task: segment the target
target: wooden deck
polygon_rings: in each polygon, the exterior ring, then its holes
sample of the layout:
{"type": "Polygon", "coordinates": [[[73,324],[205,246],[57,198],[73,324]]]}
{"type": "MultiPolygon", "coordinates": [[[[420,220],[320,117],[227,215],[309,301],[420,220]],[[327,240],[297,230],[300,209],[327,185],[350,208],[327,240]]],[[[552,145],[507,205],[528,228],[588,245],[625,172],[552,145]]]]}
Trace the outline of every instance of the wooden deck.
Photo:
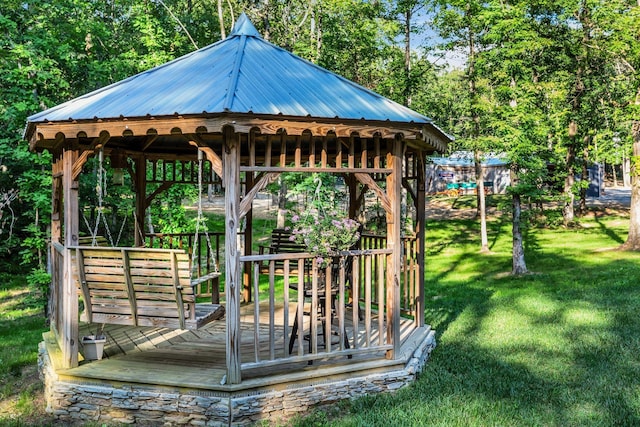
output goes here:
{"type": "MultiPolygon", "coordinates": [[[[103,360],[96,361],[82,361],[78,367],[66,370],[56,369],[57,374],[63,378],[78,381],[136,383],[215,391],[232,391],[252,389],[331,376],[352,375],[358,371],[366,371],[368,375],[378,370],[392,370],[405,365],[418,343],[426,337],[431,328],[425,327],[416,329],[412,320],[404,318],[401,323],[402,350],[399,359],[387,360],[382,352],[355,354],[351,357],[333,357],[316,360],[311,365],[306,361],[292,361],[291,363],[242,369],[242,384],[225,384],[226,341],[225,322],[222,318],[198,330],[180,330],[151,327],[138,327],[114,325],[105,325],[104,332],[107,338],[103,360]]],[[[241,353],[243,361],[251,361],[255,357],[253,342],[253,304],[243,306],[241,318],[241,353]]],[[[268,323],[264,324],[265,333],[260,334],[260,360],[270,360],[268,323]]],[[[277,349],[283,357],[288,351],[289,337],[284,337],[284,327],[276,328],[277,349]]],[[[96,325],[81,324],[81,336],[96,333],[96,325]]],[[[55,341],[47,341],[49,354],[55,353],[55,341]]],[[[346,329],[353,345],[351,324],[347,324],[346,329]]],[[[362,333],[356,338],[360,341],[365,339],[362,333]]],[[[284,312],[281,307],[276,314],[284,312]]],[[[374,336],[377,331],[370,331],[374,336]]],[[[291,325],[288,330],[291,334],[291,325]]]]}

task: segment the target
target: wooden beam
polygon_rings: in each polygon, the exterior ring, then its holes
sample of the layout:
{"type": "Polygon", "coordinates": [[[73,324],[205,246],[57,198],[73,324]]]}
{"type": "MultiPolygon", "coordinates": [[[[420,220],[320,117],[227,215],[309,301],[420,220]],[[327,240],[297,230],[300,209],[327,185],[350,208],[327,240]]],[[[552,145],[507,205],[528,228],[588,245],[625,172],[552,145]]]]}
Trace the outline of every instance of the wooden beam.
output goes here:
{"type": "Polygon", "coordinates": [[[78,240],[79,222],[78,189],[78,183],[72,176],[73,167],[79,156],[78,151],[70,148],[63,149],[63,177],[62,182],[63,186],[64,216],[64,244],[66,248],[64,252],[63,281],[61,285],[61,325],[60,335],[64,368],[70,368],[78,366],[78,293],[72,275],[72,256],[69,247],[77,245],[78,240]]]}
{"type": "Polygon", "coordinates": [[[98,137],[94,139],[88,148],[82,152],[78,158],[74,163],[72,170],[72,179],[77,180],[79,175],[81,172],[84,165],[87,161],[89,156],[95,154],[95,151],[100,149],[104,147],[110,138],[109,132],[102,131],[98,137]]]}
{"type": "MultiPolygon", "coordinates": [[[[175,294],[175,298],[179,320],[180,329],[185,329],[185,321],[184,302],[182,296],[182,287],[180,283],[180,276],[178,268],[178,262],[177,257],[175,252],[171,252],[171,267],[173,283],[173,287],[175,294]]],[[[192,307],[190,317],[192,320],[195,319],[195,309],[196,308],[192,307]]]]}
{"type": "MultiPolygon", "coordinates": [[[[125,279],[125,283],[127,292],[127,296],[129,301],[132,318],[135,325],[138,326],[136,292],[135,294],[134,284],[131,276],[129,256],[128,251],[122,248],[121,252],[122,256],[123,270],[123,274],[125,279]]],[[[181,328],[184,328],[184,326],[181,322],[181,328]]],[[[174,273],[175,276],[175,270],[174,273]]]]}
{"type": "Polygon", "coordinates": [[[424,316],[425,306],[425,251],[426,243],[425,239],[426,233],[425,226],[426,228],[426,153],[420,152],[416,154],[417,172],[416,219],[415,230],[417,241],[417,254],[416,254],[418,266],[417,289],[415,313],[415,323],[417,327],[422,327],[425,322],[424,316]]]}
{"type": "Polygon", "coordinates": [[[89,320],[93,318],[92,310],[91,297],[89,289],[87,285],[84,268],[84,255],[82,250],[76,248],[76,262],[78,274],[78,277],[80,284],[84,301],[85,311],[89,320]]]}
{"type": "Polygon", "coordinates": [[[253,167],[249,166],[240,166],[240,172],[305,172],[309,173],[313,172],[336,173],[358,173],[370,174],[375,173],[384,174],[388,174],[393,171],[389,168],[380,168],[376,169],[372,168],[343,168],[329,167],[323,168],[319,166],[314,167],[308,166],[296,167],[294,166],[290,167],[268,166],[270,167],[258,166],[253,167]]]}
{"type": "Polygon", "coordinates": [[[134,159],[135,164],[134,185],[136,198],[135,203],[136,220],[135,229],[135,242],[136,246],[144,246],[144,225],[146,210],[154,197],[147,199],[146,194],[146,189],[147,161],[141,154],[134,159]]]}
{"type": "Polygon", "coordinates": [[[141,149],[142,152],[146,151],[157,139],[159,135],[158,134],[154,134],[149,136],[143,145],[141,149]]]}
{"type": "Polygon", "coordinates": [[[240,218],[244,217],[251,208],[251,204],[258,192],[264,189],[268,185],[274,181],[281,173],[268,173],[261,175],[240,202],[239,207],[239,216],[240,218]]]}
{"type": "MultiPolygon", "coordinates": [[[[240,216],[245,218],[244,241],[244,251],[243,255],[252,253],[253,229],[253,212],[251,208],[251,203],[249,203],[248,210],[240,216]]],[[[245,261],[243,271],[243,302],[247,303],[251,302],[252,296],[252,286],[251,263],[245,261]]],[[[253,173],[246,173],[245,180],[247,189],[253,189],[255,185],[255,178],[253,173]]],[[[243,198],[240,209],[242,212],[242,206],[243,198]]]]}
{"type": "Polygon", "coordinates": [[[380,200],[381,205],[387,214],[392,214],[392,202],[388,194],[388,186],[387,189],[387,193],[377,184],[369,174],[361,173],[355,173],[354,175],[358,181],[367,186],[377,195],[380,200]]]}
{"type": "Polygon", "coordinates": [[[402,177],[403,139],[397,135],[392,144],[392,150],[387,155],[387,165],[392,167],[394,172],[387,176],[387,193],[391,209],[387,213],[387,248],[393,251],[388,257],[386,282],[387,286],[387,343],[392,345],[392,350],[387,352],[387,358],[394,359],[399,355],[400,343],[400,273],[403,247],[401,236],[401,194],[402,188],[401,181],[402,177]]]}
{"type": "Polygon", "coordinates": [[[398,134],[402,134],[406,140],[426,141],[442,152],[446,147],[446,136],[437,134],[431,127],[414,123],[398,123],[380,121],[327,119],[323,121],[309,121],[294,117],[287,118],[271,116],[237,115],[225,115],[217,117],[155,117],[135,119],[131,118],[99,121],[93,120],[82,121],[37,123],[34,127],[33,135],[27,135],[30,139],[30,147],[54,148],[57,134],[62,134],[61,138],[75,138],[78,133],[83,132],[90,138],[97,137],[103,130],[113,135],[121,135],[125,132],[130,132],[134,136],[159,135],[171,135],[173,129],[179,128],[184,135],[195,134],[200,129],[205,129],[207,133],[221,133],[224,126],[231,126],[239,133],[248,133],[253,129],[258,129],[262,135],[275,134],[282,128],[289,135],[301,135],[307,131],[316,136],[322,136],[331,133],[339,137],[349,137],[354,133],[363,138],[371,138],[378,134],[382,139],[392,138],[398,134]]]}
{"type": "Polygon", "coordinates": [[[174,183],[172,182],[166,182],[162,184],[161,184],[154,192],[145,198],[145,210],[146,210],[156,196],[171,187],[174,183]]]}
{"type": "MultiPolygon", "coordinates": [[[[359,209],[358,202],[358,187],[356,177],[352,174],[345,174],[345,182],[347,186],[348,190],[349,200],[349,210],[348,214],[350,219],[356,219],[357,214],[359,209]]],[[[363,190],[360,194],[364,194],[367,191],[363,190]]]]}
{"type": "Polygon", "coordinates": [[[227,373],[227,382],[231,384],[239,384],[241,380],[240,335],[240,292],[241,288],[240,265],[240,256],[236,241],[240,218],[239,211],[240,177],[239,167],[240,163],[240,144],[239,137],[230,126],[224,129],[224,144],[223,155],[225,191],[225,288],[227,302],[226,307],[226,328],[227,332],[226,341],[227,355],[226,359],[227,373]]]}
{"type": "Polygon", "coordinates": [[[222,160],[215,152],[212,148],[205,144],[201,137],[195,134],[191,134],[188,136],[189,140],[189,144],[190,144],[198,148],[204,152],[206,156],[208,161],[211,162],[213,169],[218,176],[222,179],[223,183],[222,185],[224,186],[223,172],[223,164],[222,160]]]}
{"type": "Polygon", "coordinates": [[[49,298],[49,318],[52,332],[56,338],[60,337],[59,316],[61,283],[59,281],[60,276],[57,274],[64,267],[64,263],[58,253],[65,251],[56,251],[55,246],[61,244],[62,240],[63,200],[63,190],[62,159],[54,154],[52,166],[52,203],[51,226],[51,245],[50,250],[51,255],[50,259],[51,263],[50,268],[52,281],[49,298]]]}
{"type": "Polygon", "coordinates": [[[417,196],[417,195],[413,188],[409,179],[410,178],[406,178],[402,177],[402,183],[404,190],[405,188],[414,202],[415,203],[417,196]]]}

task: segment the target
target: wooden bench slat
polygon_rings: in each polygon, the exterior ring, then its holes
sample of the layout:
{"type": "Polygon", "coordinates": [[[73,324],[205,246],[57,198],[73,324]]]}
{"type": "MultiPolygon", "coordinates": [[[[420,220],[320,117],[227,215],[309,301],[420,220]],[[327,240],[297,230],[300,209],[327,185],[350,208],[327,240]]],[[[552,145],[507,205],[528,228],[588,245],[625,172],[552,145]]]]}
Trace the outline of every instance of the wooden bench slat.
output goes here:
{"type": "MultiPolygon", "coordinates": [[[[190,276],[188,255],[182,250],[149,249],[139,248],[74,247],[73,255],[75,258],[72,269],[79,293],[85,301],[85,309],[81,315],[81,320],[96,323],[106,323],[122,325],[153,326],[186,329],[196,329],[211,321],[224,316],[224,307],[218,304],[196,304],[196,299],[190,276]]],[[[205,281],[218,276],[217,272],[205,276],[201,281],[205,281]]]]}

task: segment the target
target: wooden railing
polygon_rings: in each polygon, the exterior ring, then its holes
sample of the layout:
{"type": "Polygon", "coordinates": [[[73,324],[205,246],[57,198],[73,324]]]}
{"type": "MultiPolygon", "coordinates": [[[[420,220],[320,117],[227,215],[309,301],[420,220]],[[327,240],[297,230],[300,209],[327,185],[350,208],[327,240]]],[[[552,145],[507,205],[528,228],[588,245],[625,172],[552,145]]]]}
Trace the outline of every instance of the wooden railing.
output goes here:
{"type": "Polygon", "coordinates": [[[383,357],[385,351],[392,349],[386,327],[387,312],[389,305],[386,299],[385,282],[387,259],[392,251],[388,249],[374,249],[365,251],[345,251],[326,266],[321,266],[313,255],[308,253],[288,254],[273,254],[241,256],[240,261],[251,266],[255,299],[252,319],[246,323],[252,326],[252,360],[242,364],[242,369],[268,365],[304,361],[311,362],[317,359],[332,357],[348,357],[365,353],[378,353],[383,357]],[[274,275],[276,263],[283,264],[284,275],[279,276],[274,275]],[[269,275],[260,275],[266,265],[269,271],[269,275]]]}
{"type": "Polygon", "coordinates": [[[62,306],[62,294],[61,289],[64,279],[64,262],[65,250],[64,245],[55,242],[50,246],[52,247],[51,264],[52,285],[50,287],[50,294],[48,304],[49,319],[51,324],[57,332],[62,330],[60,310],[62,306]]]}
{"type": "MultiPolygon", "coordinates": [[[[411,236],[402,238],[402,256],[400,300],[400,309],[402,314],[411,316],[415,318],[417,306],[417,299],[420,290],[417,286],[421,286],[418,279],[418,258],[417,241],[415,237],[411,236]]],[[[366,233],[361,236],[360,245],[360,250],[369,250],[387,248],[386,236],[375,235],[366,233]]],[[[374,281],[387,279],[383,277],[381,278],[373,278],[374,281]]],[[[377,265],[372,268],[377,271],[377,265]]]]}

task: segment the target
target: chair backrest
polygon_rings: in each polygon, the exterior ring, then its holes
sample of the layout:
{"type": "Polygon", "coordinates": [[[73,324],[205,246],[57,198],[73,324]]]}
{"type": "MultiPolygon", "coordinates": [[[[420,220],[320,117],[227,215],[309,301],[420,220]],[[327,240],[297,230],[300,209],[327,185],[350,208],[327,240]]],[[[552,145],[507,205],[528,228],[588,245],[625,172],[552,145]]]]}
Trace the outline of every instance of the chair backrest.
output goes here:
{"type": "Polygon", "coordinates": [[[190,283],[189,262],[188,256],[183,250],[139,248],[87,247],[74,247],[72,253],[73,274],[84,303],[84,310],[80,319],[87,322],[142,326],[153,326],[186,329],[186,320],[195,319],[195,293],[190,283]]]}
{"type": "Polygon", "coordinates": [[[271,235],[271,242],[270,246],[272,253],[289,253],[306,252],[307,250],[305,246],[291,239],[292,235],[291,232],[283,229],[273,229],[271,235]]]}

